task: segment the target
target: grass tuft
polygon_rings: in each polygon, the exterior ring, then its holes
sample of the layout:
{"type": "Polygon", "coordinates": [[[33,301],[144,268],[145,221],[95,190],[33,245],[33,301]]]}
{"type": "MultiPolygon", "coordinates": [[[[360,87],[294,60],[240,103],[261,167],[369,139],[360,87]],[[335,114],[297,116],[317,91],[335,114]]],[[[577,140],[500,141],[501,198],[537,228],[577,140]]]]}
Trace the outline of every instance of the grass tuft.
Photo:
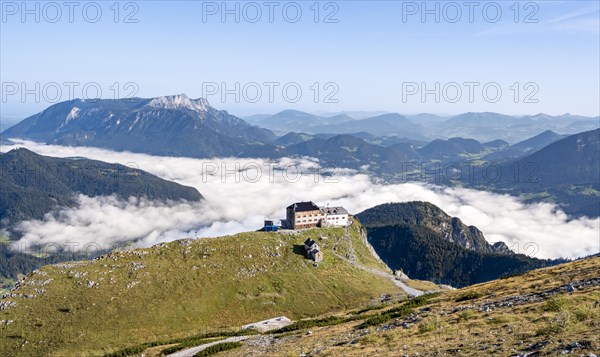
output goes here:
{"type": "Polygon", "coordinates": [[[541,306],[542,311],[553,312],[557,312],[564,311],[568,309],[568,302],[565,298],[559,297],[554,297],[552,298],[547,300],[542,307],[541,306]]]}
{"type": "Polygon", "coordinates": [[[477,299],[482,297],[484,295],[482,294],[483,293],[470,291],[462,295],[455,299],[455,302],[459,302],[477,299]]]}

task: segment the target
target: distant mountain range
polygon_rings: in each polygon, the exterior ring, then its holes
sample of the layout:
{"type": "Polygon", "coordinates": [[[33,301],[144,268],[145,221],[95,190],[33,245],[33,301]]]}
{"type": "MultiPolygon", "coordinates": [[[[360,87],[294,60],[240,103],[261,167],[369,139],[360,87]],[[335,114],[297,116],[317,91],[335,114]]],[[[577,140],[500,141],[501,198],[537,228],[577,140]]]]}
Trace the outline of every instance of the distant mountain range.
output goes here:
{"type": "MultiPolygon", "coordinates": [[[[522,156],[515,159],[503,161],[488,174],[484,172],[487,166],[477,166],[471,177],[463,177],[463,183],[470,187],[520,195],[527,201],[534,202],[544,201],[558,203],[564,211],[571,215],[595,217],[600,216],[600,128],[562,138],[528,155],[522,156]],[[495,169],[500,173],[496,178],[495,169]]],[[[552,133],[545,133],[533,139],[529,143],[535,143],[539,141],[550,141],[556,139],[556,135],[552,133]]],[[[520,148],[531,146],[521,144],[514,145],[520,148]]]]}
{"type": "Polygon", "coordinates": [[[417,150],[425,158],[432,160],[454,160],[462,156],[475,155],[480,155],[488,151],[504,149],[510,145],[506,142],[501,140],[492,142],[488,144],[483,144],[474,139],[454,138],[446,140],[437,139],[417,150]]]}
{"type": "Polygon", "coordinates": [[[494,113],[467,113],[448,118],[429,114],[423,114],[407,117],[391,112],[360,119],[341,113],[334,116],[321,116],[293,110],[288,110],[272,115],[256,115],[249,118],[255,125],[212,107],[203,99],[191,99],[182,94],[148,99],[112,100],[75,100],[56,104],[2,132],[1,142],[14,137],[61,145],[90,146],[160,155],[205,158],[234,156],[245,157],[276,158],[294,156],[310,156],[319,159],[324,165],[351,168],[379,176],[390,182],[422,179],[422,175],[406,168],[468,164],[474,166],[474,174],[461,177],[436,179],[434,184],[459,185],[520,195],[530,202],[548,201],[559,203],[569,214],[599,216],[600,212],[593,200],[598,199],[597,164],[590,161],[593,144],[580,147],[584,155],[577,151],[559,155],[555,149],[543,150],[568,138],[567,133],[585,128],[598,129],[600,119],[571,115],[551,116],[543,114],[524,116],[511,116],[494,113]],[[535,161],[547,187],[521,182],[529,173],[521,170],[519,180],[510,181],[509,173],[519,161],[519,167],[535,161]],[[484,177],[482,170],[489,164],[502,165],[503,177],[494,181],[471,178],[475,176],[484,177]],[[572,172],[585,174],[572,176],[572,172]]]}
{"type": "Polygon", "coordinates": [[[257,115],[244,118],[251,123],[259,126],[273,130],[277,133],[284,134],[291,132],[305,132],[311,134],[323,133],[334,134],[353,134],[362,132],[367,133],[375,137],[394,135],[401,135],[410,137],[419,140],[423,139],[428,140],[422,134],[425,129],[421,124],[413,122],[405,117],[395,113],[387,113],[365,118],[356,119],[344,113],[333,116],[319,116],[295,110],[286,110],[270,116],[266,115],[257,115]]]}
{"type": "MultiPolygon", "coordinates": [[[[394,113],[386,113],[358,120],[344,113],[333,116],[320,116],[294,110],[286,110],[273,115],[255,115],[247,118],[251,123],[214,108],[204,99],[192,99],[182,94],[148,99],[137,98],[125,100],[74,100],[55,104],[43,111],[26,119],[2,132],[2,140],[9,138],[22,138],[54,144],[81,146],[91,146],[161,155],[184,156],[202,158],[231,156],[276,158],[297,153],[316,152],[318,148],[308,148],[312,145],[321,146],[319,141],[308,144],[306,149],[295,148],[288,152],[285,148],[315,139],[327,140],[337,135],[352,135],[374,145],[392,147],[398,144],[410,144],[410,150],[418,150],[421,160],[456,160],[475,155],[486,156],[486,160],[501,161],[520,157],[540,149],[558,139],[566,133],[594,129],[600,126],[599,118],[590,118],[566,114],[555,117],[542,114],[518,117],[492,113],[467,113],[448,118],[431,114],[420,114],[407,117],[394,113]],[[279,133],[279,138],[269,128],[279,133]]],[[[412,157],[413,153],[405,152],[403,157],[412,157]]]]}
{"type": "MultiPolygon", "coordinates": [[[[285,110],[273,115],[256,115],[244,118],[250,123],[261,127],[268,128],[282,134],[295,131],[302,131],[308,128],[315,127],[321,125],[336,124],[354,120],[350,116],[343,114],[337,115],[333,117],[325,117],[294,110],[285,110]]],[[[322,132],[309,130],[313,133],[322,132]]]]}
{"type": "Polygon", "coordinates": [[[356,217],[367,229],[368,239],[382,260],[392,269],[401,270],[410,277],[460,287],[487,281],[537,268],[557,264],[565,260],[542,260],[511,252],[502,241],[491,246],[485,239],[482,232],[473,226],[466,226],[457,217],[451,217],[435,205],[427,202],[407,202],[379,205],[359,213],[356,217]]]}
{"type": "Polygon", "coordinates": [[[83,194],[91,197],[115,195],[123,200],[132,196],[164,201],[171,200],[199,201],[203,197],[196,189],[161,179],[144,171],[117,164],[112,164],[80,158],[72,159],[65,159],[42,156],[21,147],[0,155],[0,229],[10,229],[18,222],[31,219],[42,219],[44,215],[59,207],[70,207],[76,205],[76,194],[83,194]]]}
{"type": "MultiPolygon", "coordinates": [[[[322,124],[310,127],[310,132],[317,133],[348,134],[363,132],[368,133],[376,137],[380,136],[384,136],[392,134],[403,135],[418,140],[428,140],[422,134],[425,129],[420,124],[416,124],[399,114],[391,113],[377,116],[365,119],[356,120],[346,117],[329,124],[322,124]]],[[[333,118],[328,118],[330,122],[338,116],[333,118]]]]}
{"type": "Polygon", "coordinates": [[[377,137],[366,132],[360,132],[349,134],[325,134],[321,133],[315,134],[310,134],[302,132],[290,132],[275,140],[274,144],[286,147],[308,141],[316,138],[326,140],[339,135],[349,135],[361,139],[370,144],[386,147],[401,143],[406,144],[410,144],[415,147],[421,147],[427,145],[429,141],[416,140],[403,137],[399,137],[395,135],[391,136],[383,136],[377,137]]]}
{"type": "Polygon", "coordinates": [[[558,116],[552,116],[544,114],[517,116],[511,116],[495,113],[466,113],[451,118],[435,128],[435,135],[440,135],[452,137],[457,136],[476,139],[482,141],[487,141],[497,139],[502,139],[512,143],[525,140],[546,130],[551,130],[563,134],[572,134],[583,131],[598,128],[600,124],[600,118],[583,117],[566,114],[558,116]]]}
{"type": "Polygon", "coordinates": [[[491,161],[503,161],[509,159],[516,159],[533,153],[552,143],[568,136],[569,135],[560,135],[550,130],[548,130],[533,137],[520,142],[488,155],[484,156],[484,159],[491,161]]]}
{"type": "Polygon", "coordinates": [[[264,144],[273,140],[277,137],[269,130],[253,126],[236,117],[211,107],[205,99],[191,99],[184,94],[148,99],[135,98],[124,100],[84,100],[78,99],[56,104],[8,129],[1,134],[6,138],[13,137],[25,138],[46,143],[77,146],[91,146],[169,156],[184,156],[202,158],[221,156],[277,156],[277,147],[264,144]]]}
{"type": "Polygon", "coordinates": [[[286,152],[291,155],[317,157],[325,164],[327,164],[360,170],[368,170],[372,172],[392,172],[402,170],[402,165],[419,158],[419,154],[408,144],[399,144],[389,147],[384,147],[368,143],[361,139],[351,135],[338,135],[327,139],[315,138],[287,147],[286,152]]]}
{"type": "Polygon", "coordinates": [[[407,143],[397,143],[386,147],[370,143],[353,135],[339,135],[321,139],[315,135],[290,133],[280,139],[290,145],[286,149],[288,155],[317,157],[325,164],[354,169],[376,174],[391,182],[422,181],[452,186],[456,185],[517,195],[527,202],[555,202],[569,215],[600,217],[600,170],[599,143],[600,129],[590,131],[568,136],[564,136],[548,131],[522,142],[512,145],[500,140],[482,143],[472,139],[454,138],[447,140],[435,140],[422,147],[407,143]],[[452,167],[460,167],[462,171],[453,176],[452,167]],[[427,174],[428,170],[434,174],[427,174]]]}
{"type": "Polygon", "coordinates": [[[518,116],[512,116],[489,112],[479,113],[468,113],[447,117],[424,113],[416,115],[403,116],[395,113],[380,114],[365,118],[356,119],[343,113],[334,117],[326,117],[293,110],[286,110],[273,115],[257,115],[245,118],[251,123],[272,130],[281,135],[291,132],[304,132],[310,134],[322,133],[337,134],[355,134],[363,131],[375,137],[386,136],[393,136],[404,137],[414,140],[427,141],[457,137],[469,138],[484,142],[500,139],[510,143],[517,143],[548,130],[554,131],[560,134],[571,134],[594,129],[600,127],[600,117],[587,117],[568,114],[553,116],[542,114],[518,116]]]}
{"type": "MultiPolygon", "coordinates": [[[[289,155],[309,156],[316,157],[326,162],[349,168],[357,169],[368,166],[370,171],[377,174],[384,174],[389,175],[400,174],[407,164],[413,163],[417,164],[434,163],[447,164],[465,162],[474,159],[483,159],[489,161],[501,162],[523,157],[538,150],[542,147],[542,142],[552,142],[550,138],[537,140],[535,137],[530,144],[523,142],[511,146],[503,140],[499,140],[483,143],[473,139],[451,138],[447,140],[437,139],[429,143],[425,143],[405,139],[385,137],[386,141],[385,145],[376,142],[366,134],[354,134],[330,135],[299,133],[291,132],[277,139],[275,143],[286,147],[285,152],[289,155]]],[[[559,138],[563,136],[555,135],[559,138]]]]}
{"type": "Polygon", "coordinates": [[[521,161],[533,162],[539,167],[538,184],[540,188],[554,187],[558,185],[577,185],[600,184],[600,129],[580,133],[563,138],[533,153],[521,161]]]}

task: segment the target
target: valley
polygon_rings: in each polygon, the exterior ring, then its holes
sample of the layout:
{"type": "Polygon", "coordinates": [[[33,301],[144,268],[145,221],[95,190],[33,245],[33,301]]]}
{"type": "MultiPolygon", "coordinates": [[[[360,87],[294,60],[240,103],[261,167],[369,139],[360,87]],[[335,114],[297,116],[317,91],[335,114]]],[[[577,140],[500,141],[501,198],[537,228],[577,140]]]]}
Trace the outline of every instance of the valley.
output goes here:
{"type": "Polygon", "coordinates": [[[595,204],[595,197],[584,192],[599,192],[600,170],[596,153],[600,139],[600,119],[571,115],[553,116],[542,114],[526,116],[510,116],[491,112],[462,114],[447,118],[430,119],[426,114],[409,118],[396,113],[387,113],[365,118],[354,118],[345,114],[325,117],[289,109],[273,115],[251,116],[249,122],[211,106],[205,98],[193,99],[184,94],[151,98],[135,98],[124,101],[112,100],[87,101],[79,99],[58,103],[3,131],[3,140],[26,139],[48,144],[104,148],[119,151],[128,151],[168,157],[173,156],[207,159],[218,157],[258,158],[274,160],[293,157],[298,158],[308,157],[318,161],[322,167],[354,170],[391,183],[414,181],[454,187],[464,187],[528,197],[528,202],[553,202],[568,214],[577,217],[600,217],[600,207],[595,204]],[[568,164],[577,175],[577,182],[571,182],[572,177],[563,177],[561,168],[568,164]],[[581,155],[574,153],[573,140],[585,140],[587,145],[581,147],[581,155]],[[570,154],[554,156],[555,151],[566,150],[570,144],[570,154]],[[554,158],[558,160],[555,165],[550,165],[554,158]]]}

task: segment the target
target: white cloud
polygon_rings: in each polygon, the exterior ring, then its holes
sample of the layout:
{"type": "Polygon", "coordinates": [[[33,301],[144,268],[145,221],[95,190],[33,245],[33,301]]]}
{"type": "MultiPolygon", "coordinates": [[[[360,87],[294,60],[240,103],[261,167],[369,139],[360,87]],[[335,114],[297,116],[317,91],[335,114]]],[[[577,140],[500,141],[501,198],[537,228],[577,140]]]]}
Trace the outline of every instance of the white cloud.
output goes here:
{"type": "MultiPolygon", "coordinates": [[[[230,158],[205,160],[186,158],[162,157],[84,147],[70,147],[46,145],[19,140],[18,145],[44,155],[60,157],[79,156],[138,167],[162,178],[197,188],[206,199],[199,203],[160,203],[134,199],[124,202],[111,197],[92,198],[79,196],[80,208],[62,210],[56,218],[49,216],[42,221],[24,221],[21,226],[25,234],[19,243],[27,247],[37,243],[56,243],[79,242],[79,248],[90,242],[95,242],[104,248],[116,243],[138,239],[140,245],[146,246],[182,238],[218,236],[259,229],[264,217],[284,218],[286,206],[295,201],[312,200],[319,204],[342,205],[354,214],[380,203],[417,200],[428,201],[438,206],[451,215],[461,218],[466,224],[478,226],[490,242],[504,241],[515,250],[532,253],[537,249],[526,250],[528,242],[539,248],[535,257],[576,257],[597,253],[600,249],[600,218],[571,220],[552,204],[524,204],[510,196],[468,189],[439,187],[417,183],[389,184],[375,183],[366,175],[343,169],[327,177],[314,172],[315,162],[309,159],[285,159],[273,161],[258,159],[242,159],[230,158]],[[246,173],[233,173],[236,164],[247,169],[246,173]],[[296,170],[290,169],[291,165],[297,165],[304,174],[296,178],[296,170]],[[258,166],[262,177],[255,181],[258,166]],[[226,175],[222,175],[222,168],[229,170],[226,175]]],[[[2,147],[3,152],[12,147],[2,147]]]]}

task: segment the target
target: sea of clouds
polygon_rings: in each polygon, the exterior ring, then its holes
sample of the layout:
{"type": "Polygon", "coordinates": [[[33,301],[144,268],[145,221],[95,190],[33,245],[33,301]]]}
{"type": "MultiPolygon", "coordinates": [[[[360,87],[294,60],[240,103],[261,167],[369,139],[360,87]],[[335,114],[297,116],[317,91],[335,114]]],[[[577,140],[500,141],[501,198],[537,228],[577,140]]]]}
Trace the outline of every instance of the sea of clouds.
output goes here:
{"type": "Polygon", "coordinates": [[[228,158],[203,160],[190,158],[164,157],[125,152],[116,152],[97,148],[48,145],[18,140],[15,146],[2,146],[0,151],[5,152],[15,147],[24,147],[42,155],[58,157],[82,157],[126,165],[147,171],[159,177],[196,188],[205,198],[199,202],[157,202],[132,198],[126,201],[111,197],[88,197],[79,195],[79,207],[63,209],[43,219],[22,222],[19,227],[23,235],[16,245],[25,249],[40,244],[64,244],[75,249],[83,249],[91,244],[104,250],[124,242],[135,241],[137,246],[146,247],[162,242],[185,238],[221,236],[260,229],[265,218],[284,218],[286,206],[294,202],[311,200],[320,205],[344,206],[353,214],[382,203],[419,200],[433,203],[452,216],[459,217],[466,225],[474,225],[481,229],[489,242],[503,241],[515,251],[541,258],[574,258],[596,253],[600,250],[600,218],[591,219],[587,218],[571,219],[554,205],[545,203],[535,204],[524,204],[514,197],[470,189],[441,187],[418,182],[394,184],[375,182],[370,176],[350,170],[319,169],[315,161],[309,158],[272,160],[228,158]]]}

